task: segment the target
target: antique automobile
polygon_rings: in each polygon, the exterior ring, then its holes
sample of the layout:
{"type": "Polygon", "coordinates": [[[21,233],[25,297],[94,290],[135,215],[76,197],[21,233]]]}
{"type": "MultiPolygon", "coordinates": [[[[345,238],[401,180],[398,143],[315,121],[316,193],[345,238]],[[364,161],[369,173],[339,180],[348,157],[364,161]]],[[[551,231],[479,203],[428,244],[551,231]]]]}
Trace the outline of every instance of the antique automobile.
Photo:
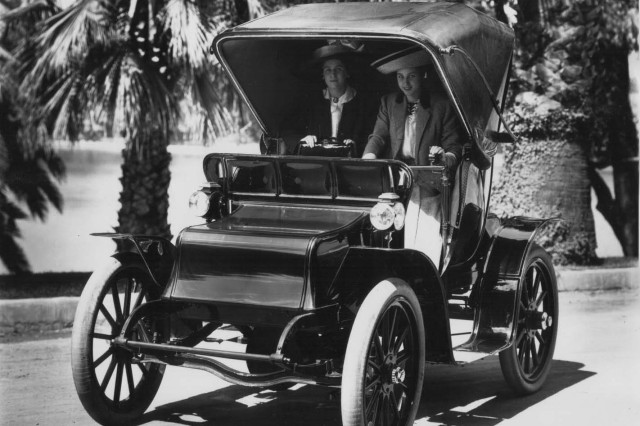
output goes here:
{"type": "MultiPolygon", "coordinates": [[[[547,220],[524,217],[501,219],[489,211],[494,153],[499,145],[516,141],[502,117],[514,41],[513,31],[501,23],[459,3],[384,3],[309,4],[286,9],[221,33],[213,42],[212,51],[232,80],[264,132],[261,155],[211,153],[203,161],[205,183],[189,200],[203,220],[181,231],[175,244],[154,235],[96,234],[118,240],[123,248],[90,277],[78,306],[72,335],[72,371],[78,395],[87,412],[100,424],[127,424],[143,414],[158,391],[166,365],[200,369],[237,385],[280,389],[302,384],[339,388],[343,425],[411,425],[418,410],[426,364],[462,365],[497,353],[506,383],[518,394],[536,393],[549,374],[557,335],[558,304],[556,280],[550,257],[533,239],[547,220]],[[319,74],[310,80],[299,69],[313,50],[332,40],[355,40],[365,45],[372,60],[407,47],[425,51],[432,63],[433,87],[448,96],[464,134],[463,160],[452,170],[434,158],[432,165],[414,166],[395,160],[356,158],[345,149],[342,156],[322,155],[342,142],[319,143],[311,155],[285,147],[282,130],[307,92],[319,85],[319,74]],[[443,201],[439,243],[440,260],[435,262],[418,249],[405,247],[406,208],[421,179],[438,187],[443,201]]],[[[374,97],[395,90],[395,78],[364,67],[358,76],[359,90],[374,97]]]]}

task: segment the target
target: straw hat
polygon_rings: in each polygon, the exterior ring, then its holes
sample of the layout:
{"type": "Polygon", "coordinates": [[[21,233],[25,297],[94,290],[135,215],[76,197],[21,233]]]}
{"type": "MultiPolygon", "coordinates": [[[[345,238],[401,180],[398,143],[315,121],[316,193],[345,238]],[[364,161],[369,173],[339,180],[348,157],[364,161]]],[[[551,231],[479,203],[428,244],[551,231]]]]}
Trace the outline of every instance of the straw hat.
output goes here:
{"type": "Polygon", "coordinates": [[[422,48],[418,46],[413,46],[390,54],[371,63],[371,66],[375,68],[382,74],[390,74],[406,68],[418,68],[428,65],[431,61],[426,51],[422,48]]]}

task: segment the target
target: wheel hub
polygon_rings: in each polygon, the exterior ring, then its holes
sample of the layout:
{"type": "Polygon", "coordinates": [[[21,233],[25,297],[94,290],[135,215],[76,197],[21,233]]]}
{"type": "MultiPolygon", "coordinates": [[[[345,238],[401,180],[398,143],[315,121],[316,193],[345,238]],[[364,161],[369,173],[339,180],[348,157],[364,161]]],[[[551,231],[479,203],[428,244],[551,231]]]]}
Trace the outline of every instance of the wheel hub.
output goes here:
{"type": "Polygon", "coordinates": [[[382,372],[381,376],[382,380],[382,390],[385,394],[389,394],[393,389],[395,385],[403,383],[406,377],[406,373],[404,368],[396,365],[397,357],[395,354],[387,354],[382,367],[382,372]]]}
{"type": "Polygon", "coordinates": [[[399,384],[404,382],[406,376],[406,372],[405,371],[402,367],[398,366],[397,366],[392,370],[391,375],[391,380],[393,384],[399,384]]]}
{"type": "Polygon", "coordinates": [[[545,330],[553,325],[553,318],[545,312],[538,311],[534,309],[526,311],[526,323],[527,329],[531,331],[540,330],[545,330]]]}

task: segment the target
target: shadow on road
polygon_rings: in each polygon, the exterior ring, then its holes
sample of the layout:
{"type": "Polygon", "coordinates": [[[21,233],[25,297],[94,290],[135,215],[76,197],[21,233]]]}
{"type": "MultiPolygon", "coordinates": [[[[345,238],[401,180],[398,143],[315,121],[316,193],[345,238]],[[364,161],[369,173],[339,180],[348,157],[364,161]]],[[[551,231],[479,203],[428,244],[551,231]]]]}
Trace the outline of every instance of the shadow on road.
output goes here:
{"type": "Polygon", "coordinates": [[[498,424],[505,419],[509,419],[544,400],[596,374],[592,372],[583,370],[584,364],[568,361],[554,360],[546,382],[540,391],[532,395],[522,397],[514,394],[503,379],[498,357],[491,357],[463,367],[436,366],[428,368],[417,418],[424,418],[431,423],[453,425],[489,426],[498,424]]]}
{"type": "MultiPolygon", "coordinates": [[[[514,396],[504,382],[497,357],[491,357],[463,367],[439,366],[428,366],[420,407],[417,418],[436,424],[486,426],[495,425],[518,414],[555,394],[592,376],[597,373],[582,370],[584,364],[568,361],[554,361],[550,375],[544,387],[536,394],[524,397],[514,396]]],[[[140,420],[140,424],[158,421],[187,425],[205,425],[227,426],[243,424],[266,426],[286,424],[312,426],[340,425],[340,411],[339,398],[333,398],[337,392],[322,387],[304,386],[298,389],[277,392],[236,386],[229,387],[161,406],[148,413],[140,420]]]]}

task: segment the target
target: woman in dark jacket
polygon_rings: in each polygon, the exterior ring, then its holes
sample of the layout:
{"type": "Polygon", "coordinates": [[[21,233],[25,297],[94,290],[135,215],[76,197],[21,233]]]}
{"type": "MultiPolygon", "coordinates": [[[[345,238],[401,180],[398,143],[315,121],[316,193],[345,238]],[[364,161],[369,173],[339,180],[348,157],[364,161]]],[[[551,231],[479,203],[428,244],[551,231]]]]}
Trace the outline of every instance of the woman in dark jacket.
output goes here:
{"type": "Polygon", "coordinates": [[[299,139],[294,138],[295,142],[300,142],[308,146],[312,147],[325,139],[333,139],[346,144],[355,144],[357,156],[361,156],[375,119],[375,104],[361,95],[350,83],[349,58],[361,53],[363,46],[353,41],[337,40],[331,40],[329,44],[314,51],[311,61],[311,65],[319,67],[325,87],[321,92],[312,94],[305,102],[301,109],[295,133],[299,134],[299,139]]]}

